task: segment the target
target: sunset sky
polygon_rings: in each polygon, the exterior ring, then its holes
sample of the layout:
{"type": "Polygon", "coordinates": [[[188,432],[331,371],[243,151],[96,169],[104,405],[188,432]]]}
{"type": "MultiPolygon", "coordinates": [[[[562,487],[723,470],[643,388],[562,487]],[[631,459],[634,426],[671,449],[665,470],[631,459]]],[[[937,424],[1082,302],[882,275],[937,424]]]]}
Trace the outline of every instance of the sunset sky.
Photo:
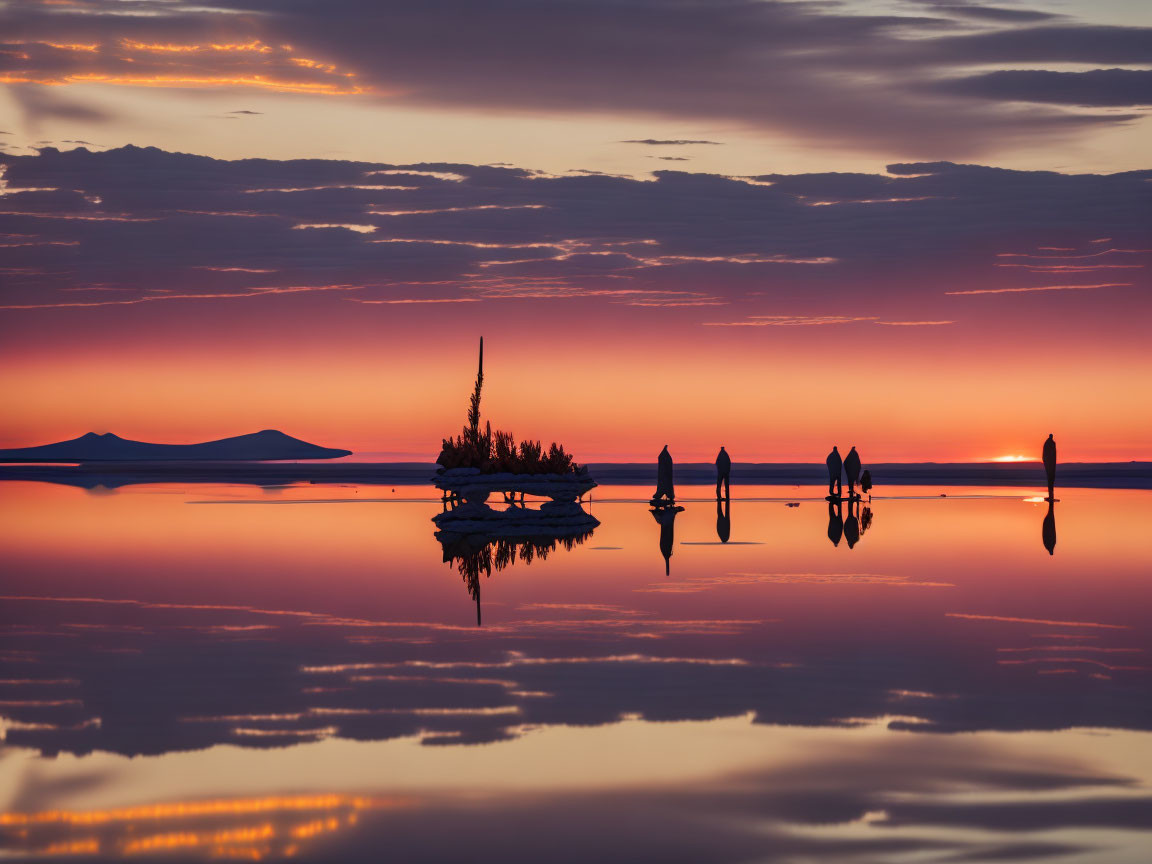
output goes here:
{"type": "Polygon", "coordinates": [[[1152,459],[1149,317],[1152,312],[1152,13],[1144,0],[778,2],[774,0],[428,0],[206,0],[0,0],[0,448],[41,444],[94,431],[175,444],[269,429],[378,458],[431,459],[463,422],[479,335],[486,338],[484,417],[520,436],[562,441],[582,461],[651,459],[666,442],[678,460],[711,459],[724,443],[736,461],[820,461],[832,443],[857,446],[867,461],[969,461],[1038,453],[1052,431],[1065,461],[1152,459]]]}

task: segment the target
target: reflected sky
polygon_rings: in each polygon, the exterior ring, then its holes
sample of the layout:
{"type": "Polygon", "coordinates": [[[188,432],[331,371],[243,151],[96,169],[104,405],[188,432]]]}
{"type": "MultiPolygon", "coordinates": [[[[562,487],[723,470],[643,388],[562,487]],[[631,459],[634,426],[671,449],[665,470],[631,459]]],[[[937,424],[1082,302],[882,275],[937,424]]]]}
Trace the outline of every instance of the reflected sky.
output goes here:
{"type": "Polygon", "coordinates": [[[23,856],[278,858],[375,860],[383,843],[404,860],[551,860],[779,861],[1136,860],[1152,816],[1152,677],[1147,492],[1063,489],[1051,509],[1040,490],[908,488],[843,511],[837,544],[821,489],[743,486],[728,508],[718,508],[708,488],[685,487],[673,531],[654,517],[636,487],[600,487],[584,505],[601,524],[580,543],[482,575],[483,627],[457,565],[445,557],[431,520],[442,508],[432,489],[307,485],[265,490],[226,486],[139,486],[104,494],[44,484],[0,484],[0,730],[0,849],[23,856]]]}

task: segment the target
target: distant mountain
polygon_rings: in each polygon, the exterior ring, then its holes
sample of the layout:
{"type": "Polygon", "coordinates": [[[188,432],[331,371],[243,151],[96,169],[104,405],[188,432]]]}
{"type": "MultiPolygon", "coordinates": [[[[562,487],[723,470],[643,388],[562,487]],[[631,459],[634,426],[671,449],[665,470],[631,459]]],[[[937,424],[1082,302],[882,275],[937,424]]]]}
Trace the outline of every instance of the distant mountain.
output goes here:
{"type": "Polygon", "coordinates": [[[276,430],[265,430],[260,432],[196,444],[180,445],[148,443],[124,439],[111,433],[89,433],[75,439],[40,446],[0,450],[0,462],[147,462],[170,461],[250,461],[332,459],[351,455],[349,450],[322,447],[294,438],[276,430]]]}

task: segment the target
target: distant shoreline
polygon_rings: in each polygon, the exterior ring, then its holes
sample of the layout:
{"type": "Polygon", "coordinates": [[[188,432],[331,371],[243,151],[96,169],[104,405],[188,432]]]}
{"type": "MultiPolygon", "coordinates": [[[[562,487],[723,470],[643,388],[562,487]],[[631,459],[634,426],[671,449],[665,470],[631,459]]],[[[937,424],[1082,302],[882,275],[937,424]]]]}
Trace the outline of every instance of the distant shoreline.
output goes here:
{"type": "MultiPolygon", "coordinates": [[[[143,483],[233,483],[268,486],[298,483],[377,485],[427,485],[437,469],[433,463],[389,462],[91,462],[75,465],[15,464],[0,465],[0,481],[38,481],[90,488],[110,488],[143,483]]],[[[1046,487],[1044,470],[1040,463],[868,463],[876,487],[916,485],[1046,487]]],[[[1057,487],[1076,488],[1152,489],[1152,462],[1062,463],[1057,469],[1057,487]]],[[[828,483],[823,463],[733,463],[731,479],[733,485],[790,485],[819,486],[828,483]]],[[[656,485],[656,467],[654,463],[591,463],[589,467],[592,477],[602,485],[656,485]]],[[[716,475],[714,466],[707,463],[681,463],[675,467],[675,481],[684,486],[714,484],[716,475]]]]}

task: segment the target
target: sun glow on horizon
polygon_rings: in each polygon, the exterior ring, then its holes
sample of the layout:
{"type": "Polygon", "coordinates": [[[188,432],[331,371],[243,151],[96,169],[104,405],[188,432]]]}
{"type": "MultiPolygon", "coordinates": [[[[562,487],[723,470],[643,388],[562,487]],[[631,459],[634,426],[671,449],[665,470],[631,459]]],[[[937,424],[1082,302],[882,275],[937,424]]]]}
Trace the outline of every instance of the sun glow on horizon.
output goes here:
{"type": "Polygon", "coordinates": [[[993,458],[991,461],[997,463],[1007,463],[1030,462],[1040,461],[1034,457],[1016,454],[1012,455],[1005,455],[993,458]]]}

